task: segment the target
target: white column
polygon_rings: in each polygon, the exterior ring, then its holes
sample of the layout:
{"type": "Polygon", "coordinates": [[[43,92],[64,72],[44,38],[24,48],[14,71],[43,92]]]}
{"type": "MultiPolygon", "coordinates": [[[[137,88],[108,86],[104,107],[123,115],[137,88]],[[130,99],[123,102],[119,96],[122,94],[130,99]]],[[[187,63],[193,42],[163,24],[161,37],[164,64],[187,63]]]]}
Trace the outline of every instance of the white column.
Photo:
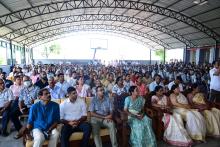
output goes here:
{"type": "Polygon", "coordinates": [[[197,49],[196,52],[196,64],[200,63],[199,62],[200,54],[200,49],[197,49]]]}
{"type": "Polygon", "coordinates": [[[209,63],[212,63],[215,59],[214,60],[215,56],[215,50],[216,49],[212,48],[210,50],[209,63]]]}

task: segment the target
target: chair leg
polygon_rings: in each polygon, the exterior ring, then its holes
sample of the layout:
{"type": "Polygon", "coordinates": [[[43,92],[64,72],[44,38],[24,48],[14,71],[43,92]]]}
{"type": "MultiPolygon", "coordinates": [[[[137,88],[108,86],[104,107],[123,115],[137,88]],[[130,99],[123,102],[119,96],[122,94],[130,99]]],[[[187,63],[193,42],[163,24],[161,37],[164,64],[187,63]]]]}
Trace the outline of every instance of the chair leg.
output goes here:
{"type": "Polygon", "coordinates": [[[11,122],[10,119],[7,125],[7,132],[10,133],[11,131],[11,122]]]}

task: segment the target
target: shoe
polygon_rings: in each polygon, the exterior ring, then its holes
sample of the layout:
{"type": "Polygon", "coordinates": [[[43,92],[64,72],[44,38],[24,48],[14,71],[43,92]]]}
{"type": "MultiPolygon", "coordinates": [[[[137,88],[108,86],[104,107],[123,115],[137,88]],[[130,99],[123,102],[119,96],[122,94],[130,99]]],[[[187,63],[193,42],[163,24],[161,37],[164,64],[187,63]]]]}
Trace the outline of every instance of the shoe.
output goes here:
{"type": "Polygon", "coordinates": [[[19,134],[17,134],[12,138],[17,139],[18,139],[22,137],[24,135],[17,133],[19,134]]]}
{"type": "Polygon", "coordinates": [[[2,136],[5,137],[9,136],[9,133],[5,132],[2,132],[2,136]]]}

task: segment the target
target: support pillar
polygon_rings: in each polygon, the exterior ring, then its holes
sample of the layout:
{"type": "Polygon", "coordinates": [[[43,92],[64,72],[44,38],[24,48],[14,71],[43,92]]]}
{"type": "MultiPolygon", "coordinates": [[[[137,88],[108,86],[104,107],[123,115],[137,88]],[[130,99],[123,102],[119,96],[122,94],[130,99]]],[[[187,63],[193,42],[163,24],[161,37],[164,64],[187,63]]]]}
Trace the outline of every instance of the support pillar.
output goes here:
{"type": "Polygon", "coordinates": [[[215,41],[214,54],[214,60],[217,60],[218,59],[219,49],[217,49],[217,48],[218,43],[216,39],[215,41]]]}
{"type": "Polygon", "coordinates": [[[150,66],[151,64],[151,59],[152,61],[151,56],[151,48],[150,51],[150,66]]]}
{"type": "Polygon", "coordinates": [[[186,45],[183,51],[183,63],[186,63],[187,61],[187,45],[186,45]]]}
{"type": "Polygon", "coordinates": [[[31,64],[34,64],[33,55],[33,48],[31,48],[29,53],[30,55],[31,64]]]}
{"type": "Polygon", "coordinates": [[[13,66],[14,65],[13,56],[12,41],[11,39],[9,43],[11,55],[11,66],[13,66]]]}
{"type": "Polygon", "coordinates": [[[197,65],[198,63],[199,65],[200,59],[200,49],[198,47],[196,50],[196,57],[195,55],[196,59],[195,61],[197,65]]]}
{"type": "Polygon", "coordinates": [[[26,46],[24,44],[23,49],[23,58],[24,56],[23,64],[26,64],[26,46]]]}
{"type": "Polygon", "coordinates": [[[164,57],[163,61],[164,59],[164,65],[166,61],[166,50],[164,46],[164,57]]]}

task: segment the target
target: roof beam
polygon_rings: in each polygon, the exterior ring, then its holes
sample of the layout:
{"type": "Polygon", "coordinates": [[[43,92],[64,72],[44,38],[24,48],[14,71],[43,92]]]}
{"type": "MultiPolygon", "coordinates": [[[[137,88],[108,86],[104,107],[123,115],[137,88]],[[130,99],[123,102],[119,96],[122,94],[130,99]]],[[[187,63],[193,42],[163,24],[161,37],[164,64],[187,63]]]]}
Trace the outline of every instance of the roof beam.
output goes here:
{"type": "MultiPolygon", "coordinates": [[[[10,14],[13,14],[15,12],[7,6],[4,2],[5,1],[0,1],[0,4],[4,6],[4,7],[10,11],[10,14]]],[[[13,16],[19,19],[20,19],[19,15],[18,17],[17,14],[14,14],[13,16]]],[[[29,24],[23,20],[22,21],[27,25],[29,24]]],[[[13,21],[13,19],[10,20],[13,21]]]]}
{"type": "MultiPolygon", "coordinates": [[[[29,35],[27,34],[32,33],[35,31],[49,28],[51,27],[69,23],[87,21],[113,21],[124,22],[140,25],[144,27],[149,27],[169,35],[175,38],[191,47],[196,46],[188,40],[182,36],[173,31],[158,24],[148,21],[138,18],[128,17],[130,16],[111,15],[100,15],[102,14],[98,15],[92,14],[94,15],[76,15],[61,17],[55,19],[51,19],[38,23],[33,24],[23,28],[17,29],[19,30],[3,35],[5,36],[0,36],[0,37],[4,38],[8,38],[14,40],[17,38],[21,37],[23,35],[29,35]],[[22,35],[16,35],[19,33],[16,32],[18,32],[22,35]]],[[[158,39],[153,39],[156,40],[158,39]]]]}
{"type": "MultiPolygon", "coordinates": [[[[53,37],[59,36],[63,34],[76,32],[83,31],[102,31],[115,33],[120,34],[129,38],[132,38],[139,42],[143,42],[141,43],[145,45],[146,46],[147,44],[147,46],[152,48],[155,49],[154,47],[150,45],[142,39],[138,39],[138,37],[140,37],[138,33],[136,32],[138,34],[128,33],[127,32],[126,28],[118,28],[113,26],[103,25],[76,25],[78,26],[73,26],[65,27],[58,29],[51,30],[47,32],[43,33],[41,37],[36,36],[38,37],[31,38],[31,40],[24,40],[19,43],[25,44],[29,46],[33,45],[41,41],[43,41],[49,39],[53,37]],[[132,36],[131,34],[135,35],[137,37],[132,36]]],[[[130,30],[132,32],[136,30],[130,30]]],[[[141,38],[145,38],[143,37],[141,36],[141,38]]]]}
{"type": "Polygon", "coordinates": [[[28,38],[22,40],[17,43],[22,43],[26,42],[30,40],[32,41],[35,40],[36,36],[38,38],[40,38],[42,34],[44,36],[48,36],[44,34],[49,34],[54,31],[58,31],[66,29],[72,29],[70,30],[76,29],[80,26],[85,26],[83,27],[88,29],[89,27],[93,28],[94,27],[98,27],[103,29],[104,28],[108,29],[111,28],[113,30],[123,32],[130,33],[136,35],[138,35],[142,37],[152,41],[156,43],[161,46],[163,46],[167,48],[171,48],[172,47],[162,41],[160,40],[159,40],[153,36],[146,34],[142,32],[136,31],[136,30],[124,27],[121,27],[109,25],[101,25],[97,24],[91,25],[76,25],[70,24],[69,26],[61,27],[58,28],[60,29],[54,28],[53,28],[48,31],[44,31],[46,32],[41,33],[41,35],[36,35],[31,36],[28,38]]]}
{"type": "MultiPolygon", "coordinates": [[[[147,47],[152,50],[156,50],[158,49],[144,42],[142,41],[144,40],[137,39],[137,38],[133,36],[129,36],[129,34],[126,35],[122,33],[118,32],[114,32],[103,30],[99,30],[98,34],[99,33],[100,34],[115,36],[116,36],[131,40],[132,41],[134,41],[143,45],[147,47]]],[[[75,35],[75,34],[80,32],[82,33],[84,33],[80,31],[84,31],[83,30],[79,30],[74,32],[69,33],[67,32],[66,34],[58,35],[53,37],[47,38],[43,40],[37,42],[37,43],[29,45],[31,46],[29,47],[34,48],[38,46],[46,43],[52,41],[68,37],[75,35]]],[[[86,34],[95,32],[96,35],[98,33],[97,32],[96,30],[86,30],[86,34]]]]}
{"type": "Polygon", "coordinates": [[[111,3],[107,0],[97,0],[97,2],[96,3],[92,5],[80,0],[76,0],[72,1],[57,1],[50,4],[45,4],[17,11],[6,15],[0,16],[0,26],[4,26],[33,17],[35,17],[47,14],[60,12],[61,11],[67,11],[76,9],[97,8],[111,8],[130,9],[142,11],[149,12],[161,15],[172,18],[185,23],[192,27],[193,27],[199,30],[204,33],[208,36],[216,40],[220,40],[220,35],[215,32],[211,29],[203,24],[183,14],[173,10],[150,4],[141,2],[115,0],[111,3]],[[11,19],[11,18],[16,15],[20,17],[20,19],[16,20],[11,19]]]}

